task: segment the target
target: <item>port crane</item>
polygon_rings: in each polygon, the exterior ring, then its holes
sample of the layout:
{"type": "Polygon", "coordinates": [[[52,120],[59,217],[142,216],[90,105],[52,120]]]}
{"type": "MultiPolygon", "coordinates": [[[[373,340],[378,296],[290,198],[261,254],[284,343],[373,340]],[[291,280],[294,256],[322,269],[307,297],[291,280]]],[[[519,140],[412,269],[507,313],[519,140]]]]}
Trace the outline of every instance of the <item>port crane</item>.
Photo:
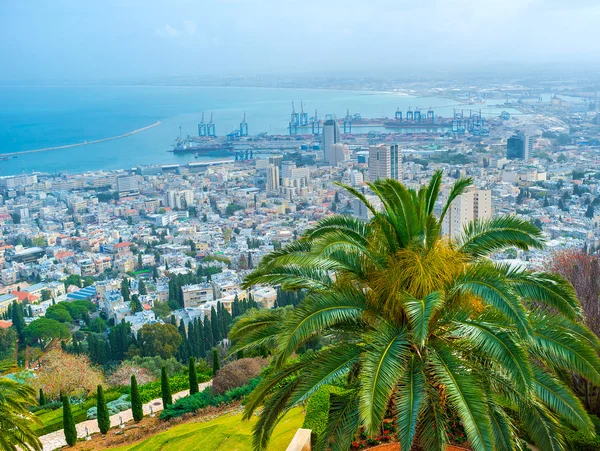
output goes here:
{"type": "Polygon", "coordinates": [[[320,133],[321,122],[318,118],[318,113],[316,108],[315,111],[314,115],[311,119],[312,131],[313,135],[319,135],[320,133]]]}
{"type": "Polygon", "coordinates": [[[300,126],[307,126],[308,124],[308,113],[305,112],[303,108],[303,103],[301,100],[301,110],[299,118],[299,122],[300,126]]]}
{"type": "Polygon", "coordinates": [[[206,136],[215,137],[216,137],[216,132],[215,125],[213,119],[213,114],[211,111],[211,115],[209,123],[206,126],[206,136]]]}
{"type": "Polygon", "coordinates": [[[349,109],[347,109],[347,113],[345,119],[344,117],[343,126],[344,134],[351,133],[352,133],[352,117],[350,114],[349,109]]]}
{"type": "Polygon", "coordinates": [[[198,125],[198,134],[200,137],[207,136],[207,125],[205,122],[204,112],[202,112],[202,116],[201,121],[198,125]]]}
{"type": "Polygon", "coordinates": [[[246,112],[244,112],[243,119],[239,127],[239,136],[248,136],[248,125],[246,121],[246,112]]]}

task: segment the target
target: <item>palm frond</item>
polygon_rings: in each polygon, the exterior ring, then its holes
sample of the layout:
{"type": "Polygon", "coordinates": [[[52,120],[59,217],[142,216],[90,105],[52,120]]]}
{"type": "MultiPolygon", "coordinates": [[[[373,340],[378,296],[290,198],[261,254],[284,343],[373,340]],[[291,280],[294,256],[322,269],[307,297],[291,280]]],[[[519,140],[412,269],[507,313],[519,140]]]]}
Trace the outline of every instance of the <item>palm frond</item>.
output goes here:
{"type": "Polygon", "coordinates": [[[324,451],[328,449],[331,451],[347,451],[350,447],[352,441],[359,428],[359,421],[358,406],[359,398],[356,390],[351,390],[347,392],[339,395],[334,393],[330,394],[330,408],[327,426],[322,434],[319,438],[315,447],[315,451],[324,451]]]}
{"type": "Polygon", "coordinates": [[[362,291],[349,287],[343,287],[338,289],[320,293],[315,293],[308,296],[290,313],[285,321],[285,325],[279,338],[278,355],[278,364],[280,364],[305,341],[326,328],[334,327],[336,324],[352,322],[359,324],[365,307],[365,297],[362,291]]]}
{"type": "Polygon", "coordinates": [[[371,342],[370,348],[365,356],[360,374],[361,386],[360,401],[360,419],[370,433],[375,433],[380,425],[397,382],[402,373],[407,355],[407,334],[405,329],[400,329],[387,323],[383,323],[372,332],[369,338],[371,342]]]}
{"type": "Polygon", "coordinates": [[[527,316],[527,312],[524,306],[506,282],[506,279],[497,270],[492,264],[485,262],[478,262],[466,270],[465,273],[458,277],[453,291],[458,293],[463,292],[471,293],[480,299],[484,303],[494,308],[503,314],[513,322],[521,334],[528,334],[531,329],[527,316]]]}
{"type": "Polygon", "coordinates": [[[534,384],[537,395],[541,401],[563,420],[585,435],[594,436],[594,426],[580,400],[563,384],[548,374],[538,367],[534,367],[534,384]]]}
{"type": "Polygon", "coordinates": [[[241,350],[252,349],[257,349],[263,346],[273,347],[276,343],[277,336],[281,331],[281,327],[285,317],[289,314],[292,309],[288,307],[286,308],[267,310],[251,310],[234,323],[229,333],[229,338],[235,345],[230,353],[235,353],[241,350]]]}
{"type": "Polygon", "coordinates": [[[534,444],[538,449],[546,451],[564,451],[565,447],[564,436],[559,422],[555,416],[544,406],[538,402],[530,402],[528,403],[523,403],[519,412],[519,417],[524,428],[534,444]]]}
{"type": "Polygon", "coordinates": [[[472,374],[465,370],[459,359],[453,356],[451,348],[440,341],[435,341],[431,349],[430,364],[438,381],[445,386],[450,401],[461,420],[474,451],[494,451],[492,428],[486,402],[486,397],[477,380],[472,374]]]}
{"type": "Polygon", "coordinates": [[[402,298],[402,302],[407,313],[409,319],[414,340],[418,346],[423,347],[429,331],[429,324],[435,312],[442,306],[444,299],[441,292],[434,292],[422,299],[417,299],[406,293],[402,298]]]}
{"type": "Polygon", "coordinates": [[[399,382],[396,400],[396,421],[401,448],[402,449],[410,450],[417,431],[418,420],[422,410],[425,405],[426,393],[426,378],[423,372],[423,363],[414,353],[408,360],[404,373],[399,382]]]}
{"type": "Polygon", "coordinates": [[[462,252],[475,258],[486,256],[491,254],[508,248],[515,247],[523,250],[536,249],[542,249],[544,242],[542,232],[534,225],[530,222],[519,218],[515,216],[497,216],[490,219],[477,220],[473,221],[466,226],[457,244],[462,252]]]}
{"type": "Polygon", "coordinates": [[[504,331],[495,329],[494,327],[488,324],[474,320],[469,320],[465,322],[458,322],[458,327],[455,334],[458,337],[468,340],[470,347],[478,350],[486,354],[500,364],[504,371],[508,372],[521,391],[525,393],[530,389],[532,378],[532,372],[527,351],[516,338],[515,334],[508,333],[504,331]]]}

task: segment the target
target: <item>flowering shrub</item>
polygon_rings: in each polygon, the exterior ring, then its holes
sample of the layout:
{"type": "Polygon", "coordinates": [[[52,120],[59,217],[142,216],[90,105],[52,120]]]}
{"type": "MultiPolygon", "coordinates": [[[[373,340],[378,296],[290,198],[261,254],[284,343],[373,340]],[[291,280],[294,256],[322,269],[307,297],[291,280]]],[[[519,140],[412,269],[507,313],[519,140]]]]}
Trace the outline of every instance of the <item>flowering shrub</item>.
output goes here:
{"type": "Polygon", "coordinates": [[[131,376],[135,375],[139,385],[143,385],[158,379],[149,370],[138,365],[130,361],[124,361],[119,366],[108,378],[108,383],[114,387],[130,385],[131,381],[131,376]]]}
{"type": "Polygon", "coordinates": [[[57,349],[49,352],[40,359],[40,366],[36,373],[36,377],[31,379],[31,383],[37,392],[41,388],[48,399],[58,399],[60,392],[69,396],[86,396],[104,382],[103,374],[98,368],[91,366],[89,358],[84,355],[80,355],[70,354],[57,349]]]}

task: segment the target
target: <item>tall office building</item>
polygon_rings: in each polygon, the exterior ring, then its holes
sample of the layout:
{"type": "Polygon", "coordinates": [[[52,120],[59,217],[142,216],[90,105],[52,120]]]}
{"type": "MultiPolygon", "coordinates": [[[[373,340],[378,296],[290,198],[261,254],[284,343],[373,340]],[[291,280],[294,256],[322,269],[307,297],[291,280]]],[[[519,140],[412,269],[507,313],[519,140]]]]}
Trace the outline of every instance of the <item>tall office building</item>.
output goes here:
{"type": "Polygon", "coordinates": [[[280,186],[279,173],[279,167],[274,165],[270,165],[267,169],[267,181],[266,190],[267,194],[278,194],[280,186]]]}
{"type": "Polygon", "coordinates": [[[369,149],[368,172],[369,181],[372,182],[378,179],[391,178],[402,182],[402,158],[401,149],[398,144],[382,144],[375,146],[370,146],[369,149]]]}
{"type": "Polygon", "coordinates": [[[535,141],[535,136],[527,135],[523,132],[517,132],[507,140],[507,158],[513,160],[520,159],[524,161],[527,161],[533,150],[533,146],[535,141]]]}
{"type": "Polygon", "coordinates": [[[350,152],[348,146],[339,142],[332,145],[329,149],[329,162],[331,166],[336,166],[350,159],[350,152]]]}
{"type": "Polygon", "coordinates": [[[333,144],[340,142],[340,134],[339,127],[336,121],[331,119],[325,121],[323,125],[322,140],[322,147],[324,160],[326,163],[330,163],[329,154],[329,150],[333,144]]]}
{"type": "MultiPolygon", "coordinates": [[[[491,218],[492,214],[491,190],[477,190],[473,189],[459,196],[453,201],[444,218],[442,225],[442,233],[453,238],[460,236],[467,225],[474,220],[478,220],[491,218]]],[[[442,196],[443,201],[448,197],[449,192],[445,191],[442,196]]]]}

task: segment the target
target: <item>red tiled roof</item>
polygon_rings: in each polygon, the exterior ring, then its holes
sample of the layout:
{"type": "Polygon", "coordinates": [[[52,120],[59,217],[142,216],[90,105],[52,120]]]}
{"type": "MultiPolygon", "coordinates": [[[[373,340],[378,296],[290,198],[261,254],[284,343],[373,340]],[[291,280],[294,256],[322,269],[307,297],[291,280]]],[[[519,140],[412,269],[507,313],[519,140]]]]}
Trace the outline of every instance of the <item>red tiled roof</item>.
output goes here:
{"type": "Polygon", "coordinates": [[[11,292],[11,294],[15,295],[21,303],[22,302],[26,300],[29,301],[34,301],[38,300],[39,297],[35,295],[28,293],[29,292],[17,291],[16,290],[11,292]]]}

